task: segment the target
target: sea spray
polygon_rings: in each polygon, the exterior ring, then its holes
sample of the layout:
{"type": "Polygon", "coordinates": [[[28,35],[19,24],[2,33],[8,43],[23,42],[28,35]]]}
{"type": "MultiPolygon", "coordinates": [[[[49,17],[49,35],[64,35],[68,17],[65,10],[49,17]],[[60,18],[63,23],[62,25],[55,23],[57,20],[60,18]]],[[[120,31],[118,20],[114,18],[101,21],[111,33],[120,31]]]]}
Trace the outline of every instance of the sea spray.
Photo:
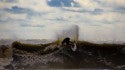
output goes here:
{"type": "Polygon", "coordinates": [[[72,26],[67,26],[63,27],[63,29],[58,30],[56,37],[57,37],[58,43],[60,43],[64,38],[68,37],[72,40],[70,41],[77,42],[78,41],[79,35],[79,27],[76,25],[70,25],[72,26]]]}

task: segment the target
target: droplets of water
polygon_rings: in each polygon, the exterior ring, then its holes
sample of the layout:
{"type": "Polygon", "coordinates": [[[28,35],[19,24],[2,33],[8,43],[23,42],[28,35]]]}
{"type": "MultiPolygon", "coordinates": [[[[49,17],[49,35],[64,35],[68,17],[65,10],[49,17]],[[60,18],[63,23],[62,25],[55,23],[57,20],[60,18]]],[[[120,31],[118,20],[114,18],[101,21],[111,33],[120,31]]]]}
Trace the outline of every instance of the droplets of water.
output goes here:
{"type": "Polygon", "coordinates": [[[62,29],[57,32],[57,36],[56,34],[58,40],[61,41],[65,38],[67,37],[71,38],[72,41],[77,41],[79,37],[79,27],[76,25],[72,25],[70,26],[64,26],[63,29],[62,29]]]}

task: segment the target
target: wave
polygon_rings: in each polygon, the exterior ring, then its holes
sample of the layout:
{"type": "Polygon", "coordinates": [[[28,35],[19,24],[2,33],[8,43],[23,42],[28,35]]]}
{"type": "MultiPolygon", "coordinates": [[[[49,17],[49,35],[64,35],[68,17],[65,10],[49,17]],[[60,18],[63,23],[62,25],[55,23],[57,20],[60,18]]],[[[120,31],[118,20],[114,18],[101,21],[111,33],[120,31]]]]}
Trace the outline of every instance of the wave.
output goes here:
{"type": "Polygon", "coordinates": [[[82,42],[78,41],[76,45],[77,46],[77,50],[76,51],[72,51],[71,46],[66,45],[62,46],[61,45],[57,45],[56,42],[45,44],[26,44],[18,42],[14,42],[12,45],[13,54],[12,55],[12,59],[13,59],[10,63],[10,64],[5,66],[5,68],[10,69],[44,69],[59,69],[57,68],[63,69],[86,68],[94,68],[94,69],[98,68],[105,69],[105,68],[112,69],[121,69],[125,68],[125,66],[124,68],[125,63],[123,62],[125,58],[125,53],[124,55],[121,51],[121,49],[125,47],[125,45],[111,44],[95,44],[87,42],[82,42]]]}

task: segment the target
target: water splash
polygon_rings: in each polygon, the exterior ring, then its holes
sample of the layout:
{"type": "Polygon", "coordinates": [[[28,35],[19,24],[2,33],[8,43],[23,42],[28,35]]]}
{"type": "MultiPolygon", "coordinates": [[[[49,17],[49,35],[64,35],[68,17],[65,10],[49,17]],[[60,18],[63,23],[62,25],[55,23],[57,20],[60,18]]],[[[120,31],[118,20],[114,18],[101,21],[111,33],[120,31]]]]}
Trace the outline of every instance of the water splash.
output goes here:
{"type": "Polygon", "coordinates": [[[57,36],[58,41],[62,41],[64,38],[69,37],[72,41],[77,42],[79,37],[79,27],[76,25],[72,25],[70,26],[66,26],[61,30],[58,31],[56,36],[57,36]]]}

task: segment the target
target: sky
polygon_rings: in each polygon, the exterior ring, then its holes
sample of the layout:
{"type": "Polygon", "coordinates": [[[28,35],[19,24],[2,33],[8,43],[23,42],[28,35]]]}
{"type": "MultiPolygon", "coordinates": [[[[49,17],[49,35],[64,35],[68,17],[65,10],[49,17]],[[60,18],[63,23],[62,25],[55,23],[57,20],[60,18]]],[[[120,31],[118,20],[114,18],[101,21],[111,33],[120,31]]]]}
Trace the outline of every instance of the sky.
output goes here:
{"type": "Polygon", "coordinates": [[[54,39],[56,38],[56,34],[59,30],[64,29],[66,28],[64,27],[71,27],[71,25],[77,25],[79,28],[79,40],[82,40],[96,42],[124,42],[125,44],[125,0],[0,0],[0,39],[54,39]]]}

